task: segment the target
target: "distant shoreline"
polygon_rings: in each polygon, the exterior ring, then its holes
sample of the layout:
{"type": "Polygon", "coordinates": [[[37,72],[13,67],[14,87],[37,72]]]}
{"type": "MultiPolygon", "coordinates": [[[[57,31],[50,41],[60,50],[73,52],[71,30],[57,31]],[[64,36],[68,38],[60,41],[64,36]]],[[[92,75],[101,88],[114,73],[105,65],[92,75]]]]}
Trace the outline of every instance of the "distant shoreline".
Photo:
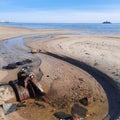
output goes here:
{"type": "Polygon", "coordinates": [[[115,34],[120,34],[120,23],[113,23],[108,25],[110,26],[106,26],[106,24],[98,23],[4,23],[0,24],[1,25],[13,27],[19,27],[33,29],[53,29],[68,30],[78,30],[83,31],[78,33],[79,34],[100,34],[104,35],[109,34],[107,35],[112,34],[110,35],[115,34]]]}

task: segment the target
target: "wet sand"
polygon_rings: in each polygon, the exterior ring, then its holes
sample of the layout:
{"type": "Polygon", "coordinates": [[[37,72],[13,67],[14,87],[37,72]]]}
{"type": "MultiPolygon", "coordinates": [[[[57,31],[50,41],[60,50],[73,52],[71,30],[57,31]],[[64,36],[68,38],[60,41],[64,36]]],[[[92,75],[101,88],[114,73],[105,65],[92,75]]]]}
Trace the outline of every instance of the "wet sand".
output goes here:
{"type": "Polygon", "coordinates": [[[120,65],[119,61],[120,53],[119,55],[120,43],[120,36],[118,35],[57,35],[52,38],[47,40],[40,41],[33,43],[29,43],[29,46],[35,48],[39,49],[44,52],[43,53],[58,59],[65,61],[78,67],[81,68],[93,76],[103,88],[106,93],[108,99],[109,109],[109,114],[108,119],[110,115],[111,116],[111,120],[117,116],[119,116],[120,107],[119,103],[120,99],[119,95],[120,93],[120,79],[119,81],[120,75],[120,71],[119,67],[120,65]]]}
{"type": "Polygon", "coordinates": [[[52,34],[56,33],[54,34],[60,33],[64,34],[65,33],[71,32],[72,31],[61,30],[57,29],[59,30],[51,29],[34,29],[24,28],[20,27],[22,28],[18,27],[12,27],[0,26],[0,40],[4,40],[15,37],[19,36],[23,35],[21,36],[26,35],[30,35],[35,34],[33,35],[38,34],[52,34]]]}
{"type": "MultiPolygon", "coordinates": [[[[120,56],[119,53],[119,43],[120,41],[119,36],[108,36],[78,35],[67,35],[71,31],[51,30],[32,30],[20,28],[14,28],[1,27],[0,30],[2,31],[1,35],[1,40],[6,39],[12,37],[28,34],[57,34],[59,35],[54,35],[50,38],[48,38],[38,41],[30,42],[31,38],[26,38],[26,43],[30,48],[39,49],[42,51],[36,55],[40,56],[42,62],[40,66],[41,69],[44,74],[42,78],[41,83],[44,89],[49,97],[54,96],[54,97],[50,99],[56,102],[54,98],[60,98],[64,95],[68,94],[68,90],[80,84],[79,88],[77,87],[76,89],[83,92],[78,92],[71,91],[69,97],[71,99],[73,92],[77,96],[84,97],[90,95],[90,102],[89,106],[85,107],[88,111],[87,120],[95,119],[100,120],[104,118],[108,112],[113,118],[118,114],[119,108],[118,104],[119,100],[117,97],[119,89],[119,78],[120,72],[119,68],[120,64],[118,60],[120,56]],[[2,34],[7,34],[6,29],[11,31],[8,37],[2,36],[2,34]],[[23,31],[18,34],[14,30],[18,29],[18,31],[23,31]],[[56,89],[56,94],[53,94],[52,90],[56,89]],[[82,83],[78,83],[81,79],[82,83]],[[109,59],[113,57],[115,59],[109,59]],[[106,84],[108,81],[108,85],[106,84]],[[87,93],[90,92],[90,94],[87,93]],[[23,32],[24,29],[24,34],[23,32]]],[[[18,113],[11,114],[9,115],[11,118],[18,115],[25,118],[25,119],[36,120],[42,115],[43,115],[42,119],[50,120],[57,119],[53,115],[53,113],[58,111],[62,109],[60,109],[51,107],[46,105],[47,106],[44,110],[40,110],[39,114],[35,113],[38,108],[32,109],[32,104],[28,102],[29,106],[18,111],[18,113]],[[32,111],[33,115],[29,115],[32,111]],[[30,108],[30,111],[27,109],[30,108]]],[[[15,73],[12,77],[7,77],[7,80],[12,79],[16,79],[15,73]]],[[[70,113],[70,109],[61,110],[70,113]]],[[[4,76],[1,79],[3,80],[4,76]]]]}

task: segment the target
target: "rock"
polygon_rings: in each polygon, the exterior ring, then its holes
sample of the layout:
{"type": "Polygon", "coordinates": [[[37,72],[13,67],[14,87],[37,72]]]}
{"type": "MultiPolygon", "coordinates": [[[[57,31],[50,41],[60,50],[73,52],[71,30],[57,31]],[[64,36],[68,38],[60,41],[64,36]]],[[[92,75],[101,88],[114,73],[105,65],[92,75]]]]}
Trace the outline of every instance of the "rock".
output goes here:
{"type": "Polygon", "coordinates": [[[25,61],[20,61],[15,63],[17,64],[15,65],[22,65],[26,64],[25,61]]]}
{"type": "Polygon", "coordinates": [[[39,48],[39,52],[42,52],[41,48],[40,50],[39,48]]]}
{"type": "Polygon", "coordinates": [[[17,110],[17,108],[16,104],[8,103],[10,104],[3,104],[2,106],[4,110],[4,114],[6,115],[17,110]]]}
{"type": "Polygon", "coordinates": [[[45,77],[49,77],[49,75],[48,75],[45,77]]]}
{"type": "Polygon", "coordinates": [[[95,62],[94,65],[95,66],[97,66],[99,64],[95,62]]]}
{"type": "Polygon", "coordinates": [[[38,53],[38,50],[34,49],[33,50],[32,48],[31,53],[34,54],[38,53]]]}
{"type": "Polygon", "coordinates": [[[22,65],[30,63],[32,63],[32,60],[30,59],[26,59],[18,62],[16,62],[16,65],[22,65]]]}
{"type": "Polygon", "coordinates": [[[32,63],[32,60],[31,59],[30,59],[23,60],[27,63],[32,63]]]}
{"type": "Polygon", "coordinates": [[[77,114],[77,118],[79,115],[79,118],[85,118],[87,114],[88,110],[87,109],[83,107],[78,104],[74,104],[71,110],[71,113],[74,118],[75,118],[77,114]]]}
{"type": "Polygon", "coordinates": [[[6,54],[8,53],[2,52],[2,54],[6,54]]]}
{"type": "Polygon", "coordinates": [[[79,101],[82,105],[87,106],[88,104],[88,98],[86,97],[79,100],[79,101]]]}
{"type": "Polygon", "coordinates": [[[6,69],[13,69],[17,68],[17,65],[14,63],[10,63],[12,64],[8,64],[6,67],[6,69]]]}
{"type": "Polygon", "coordinates": [[[60,119],[61,120],[72,120],[72,116],[63,112],[58,112],[54,113],[54,115],[55,117],[60,119]]]}

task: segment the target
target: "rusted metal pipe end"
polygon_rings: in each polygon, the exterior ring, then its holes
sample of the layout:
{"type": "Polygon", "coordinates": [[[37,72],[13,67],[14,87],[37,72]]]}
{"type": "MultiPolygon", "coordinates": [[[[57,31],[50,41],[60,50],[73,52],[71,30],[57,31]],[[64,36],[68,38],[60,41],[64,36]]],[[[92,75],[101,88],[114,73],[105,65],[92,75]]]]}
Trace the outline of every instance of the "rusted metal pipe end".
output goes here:
{"type": "Polygon", "coordinates": [[[21,85],[20,86],[18,80],[14,81],[10,81],[9,83],[13,89],[15,93],[17,101],[22,101],[30,98],[34,98],[42,96],[46,95],[45,94],[39,82],[35,79],[36,80],[30,80],[26,82],[28,82],[26,87],[25,87],[21,85]]]}
{"type": "MultiPolygon", "coordinates": [[[[18,72],[17,77],[18,75],[18,80],[10,81],[8,85],[1,85],[0,88],[0,97],[2,97],[1,101],[2,100],[3,101],[7,101],[7,100],[11,101],[9,100],[14,99],[14,101],[21,101],[31,98],[40,97],[45,95],[45,94],[40,83],[39,82],[39,81],[36,76],[33,72],[30,71],[28,67],[22,69],[18,72]]],[[[41,76],[42,78],[42,74],[40,74],[41,76]]]]}
{"type": "Polygon", "coordinates": [[[15,93],[17,101],[22,101],[27,99],[31,97],[30,96],[28,89],[22,86],[18,85],[18,81],[10,81],[9,83],[13,89],[15,93]]]}

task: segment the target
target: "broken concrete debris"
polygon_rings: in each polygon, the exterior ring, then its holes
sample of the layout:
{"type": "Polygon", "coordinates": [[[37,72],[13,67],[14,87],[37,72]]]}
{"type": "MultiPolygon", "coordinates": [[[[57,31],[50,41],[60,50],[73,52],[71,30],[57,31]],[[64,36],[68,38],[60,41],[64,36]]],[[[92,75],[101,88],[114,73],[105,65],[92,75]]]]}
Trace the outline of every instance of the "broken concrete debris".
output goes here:
{"type": "Polygon", "coordinates": [[[16,101],[16,96],[12,88],[9,84],[0,84],[0,105],[5,103],[9,103],[12,102],[12,103],[16,101]]]}
{"type": "Polygon", "coordinates": [[[3,104],[2,106],[4,111],[5,116],[6,115],[17,110],[17,108],[16,104],[8,103],[7,104],[3,104]]]}

